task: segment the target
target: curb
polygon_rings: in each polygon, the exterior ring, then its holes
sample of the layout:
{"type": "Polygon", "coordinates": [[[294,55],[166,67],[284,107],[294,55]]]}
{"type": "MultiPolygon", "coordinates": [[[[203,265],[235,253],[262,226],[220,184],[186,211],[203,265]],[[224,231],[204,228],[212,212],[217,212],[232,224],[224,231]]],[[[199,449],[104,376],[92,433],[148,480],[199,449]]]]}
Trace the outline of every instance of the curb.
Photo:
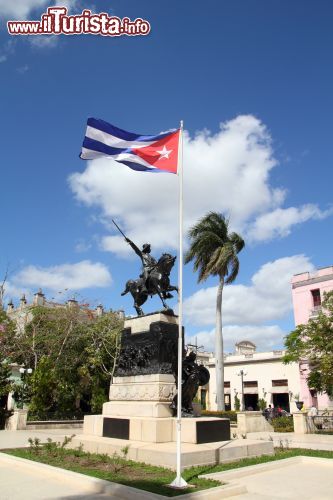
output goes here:
{"type": "MultiPolygon", "coordinates": [[[[9,455],[0,452],[0,461],[19,469],[21,467],[32,470],[44,475],[65,482],[71,483],[87,489],[87,493],[104,494],[112,496],[125,500],[162,500],[170,499],[170,497],[149,492],[135,488],[92,477],[79,473],[22,458],[9,455]]],[[[247,492],[246,487],[237,484],[233,485],[225,485],[183,495],[179,498],[183,500],[193,499],[202,500],[218,500],[222,498],[227,498],[247,492]]]]}
{"type": "Polygon", "coordinates": [[[240,478],[274,470],[282,468],[287,467],[294,464],[309,463],[321,463],[322,465],[326,465],[333,466],[333,459],[330,459],[318,457],[309,457],[299,455],[301,456],[292,457],[269,462],[268,463],[253,465],[236,469],[208,474],[200,475],[199,478],[214,479],[222,481],[231,481],[240,478]]]}

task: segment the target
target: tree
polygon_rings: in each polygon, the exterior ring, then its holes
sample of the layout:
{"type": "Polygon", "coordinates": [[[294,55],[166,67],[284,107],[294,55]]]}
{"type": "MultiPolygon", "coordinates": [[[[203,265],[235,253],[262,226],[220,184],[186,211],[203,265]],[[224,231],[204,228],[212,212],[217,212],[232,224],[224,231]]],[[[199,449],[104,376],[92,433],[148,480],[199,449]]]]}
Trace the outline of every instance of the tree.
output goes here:
{"type": "Polygon", "coordinates": [[[12,381],[10,379],[11,374],[11,370],[3,348],[3,340],[7,335],[12,336],[14,331],[14,325],[7,316],[4,310],[0,307],[0,428],[1,430],[4,426],[6,418],[10,416],[11,412],[7,410],[8,395],[11,391],[13,387],[12,381]]]}
{"type": "Polygon", "coordinates": [[[8,264],[1,282],[0,283],[0,309],[2,310],[4,305],[5,289],[5,285],[8,278],[8,264]]]}
{"type": "Polygon", "coordinates": [[[285,337],[285,342],[286,352],[283,360],[285,363],[298,362],[305,359],[309,364],[309,374],[307,378],[308,386],[318,392],[326,392],[331,398],[333,395],[333,291],[330,292],[325,293],[321,311],[316,318],[312,319],[306,324],[299,325],[290,334],[285,337]]]}
{"type": "Polygon", "coordinates": [[[214,212],[209,212],[196,224],[189,230],[188,235],[190,239],[190,248],[185,257],[185,262],[188,263],[193,260],[193,264],[194,270],[199,272],[198,279],[198,283],[206,281],[209,276],[218,276],[219,280],[216,302],[216,320],[215,343],[216,375],[217,407],[217,411],[225,410],[224,391],[224,366],[223,343],[222,320],[222,297],[224,285],[231,283],[236,279],[239,268],[239,261],[237,254],[243,249],[245,244],[243,239],[236,233],[228,233],[229,220],[224,215],[214,212]]]}
{"type": "Polygon", "coordinates": [[[32,375],[26,375],[24,382],[24,389],[16,387],[16,393],[22,403],[27,402],[27,394],[30,399],[29,410],[41,418],[45,413],[56,412],[63,414],[79,411],[100,411],[103,402],[107,401],[110,378],[114,372],[120,343],[119,339],[123,324],[117,314],[111,312],[96,318],[87,307],[65,306],[58,307],[32,306],[26,311],[27,320],[23,328],[14,335],[5,336],[3,347],[10,360],[33,370],[32,375]]]}
{"type": "Polygon", "coordinates": [[[10,379],[11,373],[11,372],[10,368],[7,362],[0,356],[0,409],[3,408],[7,407],[7,399],[8,395],[12,388],[12,383],[10,379]]]}

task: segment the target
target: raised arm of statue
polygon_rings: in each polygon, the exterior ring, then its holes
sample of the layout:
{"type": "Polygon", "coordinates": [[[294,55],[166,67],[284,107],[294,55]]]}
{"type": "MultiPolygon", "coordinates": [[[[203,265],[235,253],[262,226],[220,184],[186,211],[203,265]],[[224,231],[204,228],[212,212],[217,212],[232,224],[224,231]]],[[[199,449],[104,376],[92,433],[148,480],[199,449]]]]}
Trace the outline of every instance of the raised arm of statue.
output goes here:
{"type": "Polygon", "coordinates": [[[142,259],[142,253],[141,251],[129,238],[125,237],[126,242],[130,245],[137,255],[142,259]]]}

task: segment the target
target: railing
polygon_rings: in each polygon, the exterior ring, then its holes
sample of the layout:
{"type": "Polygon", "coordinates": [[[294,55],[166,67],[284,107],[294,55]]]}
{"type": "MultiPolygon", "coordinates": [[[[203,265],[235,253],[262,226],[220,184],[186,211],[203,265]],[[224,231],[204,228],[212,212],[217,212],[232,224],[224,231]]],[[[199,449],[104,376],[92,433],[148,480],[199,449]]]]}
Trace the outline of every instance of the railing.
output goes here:
{"type": "Polygon", "coordinates": [[[308,417],[308,421],[310,425],[310,429],[311,429],[316,433],[329,434],[333,433],[333,416],[329,415],[319,415],[315,416],[310,416],[308,417]]]}

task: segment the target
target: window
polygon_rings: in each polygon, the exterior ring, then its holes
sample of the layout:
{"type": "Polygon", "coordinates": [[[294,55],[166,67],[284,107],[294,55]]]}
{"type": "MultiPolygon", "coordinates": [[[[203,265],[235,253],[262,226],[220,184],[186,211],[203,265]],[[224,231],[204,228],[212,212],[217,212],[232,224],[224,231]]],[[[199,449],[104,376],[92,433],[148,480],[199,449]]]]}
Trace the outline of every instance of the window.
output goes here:
{"type": "Polygon", "coordinates": [[[275,387],[288,386],[288,380],[286,379],[281,379],[279,380],[272,380],[272,387],[275,387]]]}
{"type": "Polygon", "coordinates": [[[321,301],[320,290],[318,289],[314,289],[316,290],[311,290],[312,298],[313,302],[313,306],[316,307],[322,306],[321,305],[321,301]]]}
{"type": "Polygon", "coordinates": [[[244,381],[244,386],[245,388],[258,387],[258,382],[256,381],[244,381]]]}
{"type": "Polygon", "coordinates": [[[230,388],[230,382],[226,381],[228,382],[224,382],[224,388],[230,388]]]}

